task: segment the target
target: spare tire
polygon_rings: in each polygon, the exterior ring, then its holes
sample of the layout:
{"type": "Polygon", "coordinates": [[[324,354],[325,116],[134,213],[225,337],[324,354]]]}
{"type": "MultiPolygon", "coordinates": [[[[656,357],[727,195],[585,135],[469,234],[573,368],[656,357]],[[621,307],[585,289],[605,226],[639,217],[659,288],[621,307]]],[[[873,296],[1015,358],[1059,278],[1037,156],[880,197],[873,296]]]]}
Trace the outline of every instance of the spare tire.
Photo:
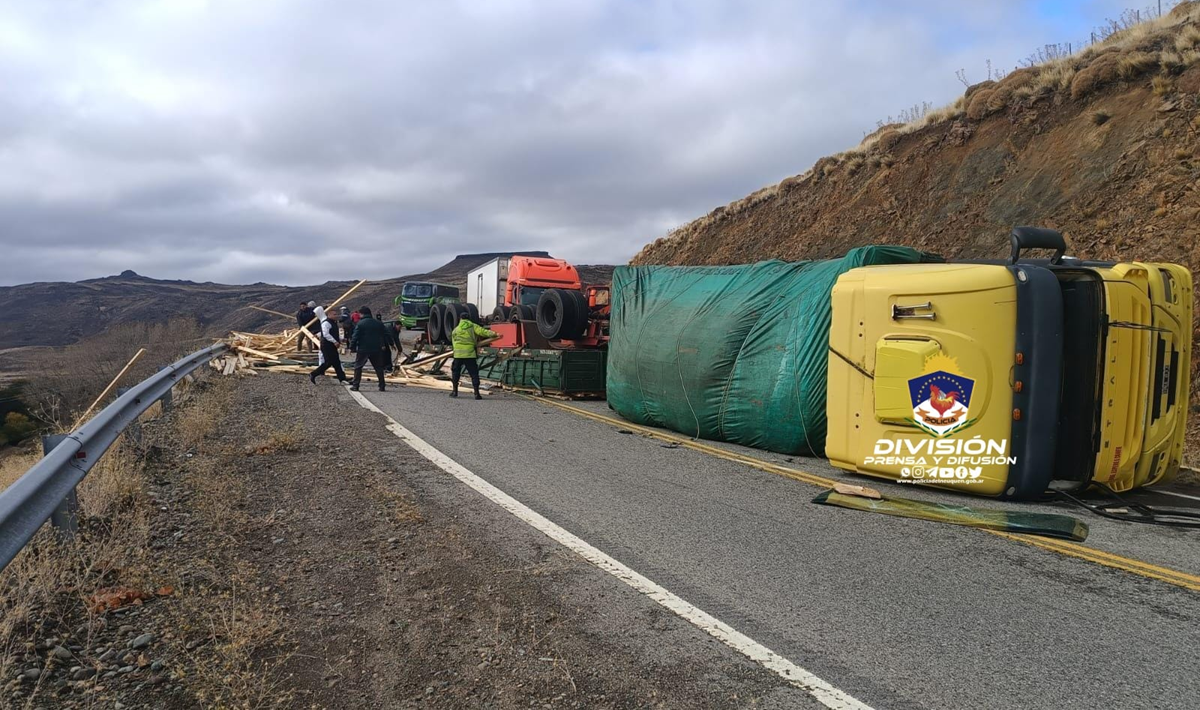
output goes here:
{"type": "Polygon", "coordinates": [[[538,329],[542,336],[550,340],[559,339],[569,339],[577,337],[580,333],[576,302],[570,291],[563,289],[548,289],[540,295],[536,311],[536,318],[538,329]]]}
{"type": "Polygon", "coordinates": [[[441,342],[443,333],[443,304],[436,304],[431,307],[426,329],[428,339],[431,344],[436,344],[441,342]]]}
{"type": "Polygon", "coordinates": [[[499,323],[508,322],[510,319],[511,307],[500,305],[495,308],[492,314],[491,321],[494,323],[499,323]]]}
{"type": "Polygon", "coordinates": [[[535,314],[532,306],[518,304],[511,307],[509,320],[513,322],[535,320],[535,314]]]}
{"type": "Polygon", "coordinates": [[[462,314],[460,310],[462,304],[452,303],[444,305],[442,326],[444,342],[449,343],[452,337],[452,333],[458,324],[462,314]]]}
{"type": "Polygon", "coordinates": [[[587,296],[581,291],[571,290],[567,293],[570,293],[576,305],[576,310],[577,320],[575,328],[576,337],[582,336],[587,330],[590,311],[587,296]]]}

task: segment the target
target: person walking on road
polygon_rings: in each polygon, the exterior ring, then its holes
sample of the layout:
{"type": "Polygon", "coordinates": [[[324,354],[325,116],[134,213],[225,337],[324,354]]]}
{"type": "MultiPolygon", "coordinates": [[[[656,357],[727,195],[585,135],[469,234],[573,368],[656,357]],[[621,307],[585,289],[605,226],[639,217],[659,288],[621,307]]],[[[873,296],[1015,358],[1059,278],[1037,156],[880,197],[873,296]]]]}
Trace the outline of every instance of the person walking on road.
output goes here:
{"type": "Polygon", "coordinates": [[[307,328],[315,316],[313,309],[305,302],[301,302],[300,307],[296,314],[297,325],[301,332],[298,332],[296,348],[297,352],[310,352],[314,349],[311,342],[302,331],[307,328]]]}
{"type": "Polygon", "coordinates": [[[451,341],[453,348],[452,377],[452,391],[449,396],[453,398],[457,398],[462,369],[466,369],[471,378],[475,399],[481,401],[479,371],[477,358],[480,341],[500,337],[497,333],[473,323],[467,315],[463,316],[451,334],[451,341]]]}
{"type": "Polygon", "coordinates": [[[359,391],[363,367],[369,361],[376,373],[378,380],[378,387],[381,392],[386,390],[384,378],[384,352],[388,347],[388,337],[385,325],[380,321],[373,318],[369,307],[364,306],[359,309],[360,318],[353,331],[351,338],[351,350],[356,353],[352,391],[359,391]]]}
{"type": "Polygon", "coordinates": [[[315,386],[317,377],[322,375],[332,367],[335,372],[339,382],[345,383],[347,379],[341,364],[341,356],[339,346],[339,333],[337,324],[327,316],[323,307],[316,307],[314,311],[320,322],[321,329],[320,344],[320,364],[310,375],[310,380],[315,386]]]}

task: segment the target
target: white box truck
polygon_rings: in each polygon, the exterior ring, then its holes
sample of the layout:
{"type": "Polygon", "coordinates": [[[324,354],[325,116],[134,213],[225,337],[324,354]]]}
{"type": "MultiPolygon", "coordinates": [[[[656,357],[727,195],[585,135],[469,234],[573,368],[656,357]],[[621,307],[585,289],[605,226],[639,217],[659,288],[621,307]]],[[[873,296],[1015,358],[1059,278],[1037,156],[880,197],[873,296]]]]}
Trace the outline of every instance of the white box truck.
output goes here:
{"type": "Polygon", "coordinates": [[[467,302],[475,305],[480,315],[485,318],[493,313],[496,307],[504,303],[504,298],[507,282],[510,257],[498,257],[468,272],[467,281],[467,302]]]}

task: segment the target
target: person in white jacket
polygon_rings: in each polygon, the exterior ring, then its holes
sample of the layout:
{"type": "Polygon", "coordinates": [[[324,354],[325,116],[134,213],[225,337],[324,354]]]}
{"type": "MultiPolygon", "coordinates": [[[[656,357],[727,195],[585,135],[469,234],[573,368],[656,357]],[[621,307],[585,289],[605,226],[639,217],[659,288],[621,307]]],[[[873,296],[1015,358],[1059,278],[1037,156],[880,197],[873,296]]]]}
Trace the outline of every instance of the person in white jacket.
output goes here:
{"type": "Polygon", "coordinates": [[[339,349],[340,339],[337,324],[328,318],[323,307],[316,307],[314,311],[320,322],[321,327],[320,344],[320,365],[310,373],[310,380],[315,386],[317,377],[325,374],[328,369],[333,368],[339,381],[344,383],[349,381],[342,367],[339,349]]]}

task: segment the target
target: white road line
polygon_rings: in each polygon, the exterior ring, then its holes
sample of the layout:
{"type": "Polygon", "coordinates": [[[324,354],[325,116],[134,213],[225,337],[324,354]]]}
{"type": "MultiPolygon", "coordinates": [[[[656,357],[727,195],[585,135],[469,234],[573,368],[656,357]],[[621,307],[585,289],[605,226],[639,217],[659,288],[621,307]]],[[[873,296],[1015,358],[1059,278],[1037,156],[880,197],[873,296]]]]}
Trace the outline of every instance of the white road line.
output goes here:
{"type": "Polygon", "coordinates": [[[870,707],[667,590],[547,519],[462,466],[384,413],[359,392],[350,392],[361,406],[384,416],[389,422],[387,428],[426,458],[476,491],[536,529],[570,549],[599,568],[607,572],[707,633],[805,691],[826,707],[841,710],[871,710],[870,707]]]}
{"type": "Polygon", "coordinates": [[[1191,500],[1200,501],[1200,497],[1180,493],[1171,491],[1155,489],[1154,487],[1144,489],[1145,491],[1155,493],[1168,495],[1191,500]]]}

